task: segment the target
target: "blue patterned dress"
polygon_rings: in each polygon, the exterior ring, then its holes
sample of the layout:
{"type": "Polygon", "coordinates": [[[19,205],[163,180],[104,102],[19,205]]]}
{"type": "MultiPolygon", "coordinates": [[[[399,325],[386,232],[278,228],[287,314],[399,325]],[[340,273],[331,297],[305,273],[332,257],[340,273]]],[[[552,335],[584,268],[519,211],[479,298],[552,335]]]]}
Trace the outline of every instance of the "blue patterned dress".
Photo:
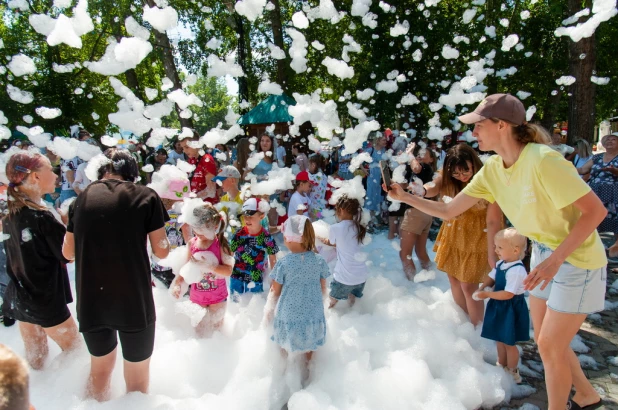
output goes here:
{"type": "Polygon", "coordinates": [[[371,157],[373,161],[369,165],[369,174],[367,178],[367,196],[365,204],[365,208],[371,211],[380,211],[382,203],[384,200],[381,187],[382,181],[380,166],[380,162],[386,150],[377,150],[371,147],[371,157]]]}
{"type": "Polygon", "coordinates": [[[608,212],[606,217],[597,228],[598,232],[611,232],[618,235],[618,214],[617,210],[618,198],[618,177],[602,169],[610,166],[618,167],[618,155],[607,163],[603,162],[604,153],[593,155],[592,159],[593,163],[590,174],[591,176],[588,182],[591,188],[603,203],[608,212]]]}
{"type": "Polygon", "coordinates": [[[274,333],[272,340],[289,352],[304,352],[313,351],[325,343],[326,333],[326,325],[320,279],[324,279],[330,274],[326,261],[320,256],[312,252],[291,253],[279,260],[271,274],[272,279],[282,285],[282,292],[276,308],[274,320],[274,333]]]}

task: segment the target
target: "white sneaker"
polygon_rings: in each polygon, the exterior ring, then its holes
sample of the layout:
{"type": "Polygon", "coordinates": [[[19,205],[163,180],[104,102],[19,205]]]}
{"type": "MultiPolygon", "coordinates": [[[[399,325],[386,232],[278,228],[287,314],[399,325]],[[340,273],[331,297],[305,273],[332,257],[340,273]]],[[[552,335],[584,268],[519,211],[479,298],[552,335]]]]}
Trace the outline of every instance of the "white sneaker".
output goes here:
{"type": "Polygon", "coordinates": [[[519,372],[519,370],[518,368],[512,369],[505,367],[504,369],[512,376],[513,380],[516,384],[520,384],[522,382],[522,378],[519,372]]]}

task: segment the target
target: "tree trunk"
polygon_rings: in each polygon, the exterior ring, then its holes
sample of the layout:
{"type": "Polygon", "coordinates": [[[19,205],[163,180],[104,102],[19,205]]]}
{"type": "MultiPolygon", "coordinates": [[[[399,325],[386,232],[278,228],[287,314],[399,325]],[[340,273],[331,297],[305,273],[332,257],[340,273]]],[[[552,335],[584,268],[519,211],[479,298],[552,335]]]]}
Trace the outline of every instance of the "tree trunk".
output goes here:
{"type": "Polygon", "coordinates": [[[137,75],[135,69],[130,69],[125,72],[125,76],[127,83],[127,85],[133,92],[137,97],[143,100],[143,96],[140,87],[137,75]]]}
{"type": "MultiPolygon", "coordinates": [[[[174,59],[172,46],[166,33],[160,33],[157,29],[152,30],[155,40],[155,44],[160,50],[166,75],[173,83],[172,91],[179,89],[182,89],[182,85],[174,59]]],[[[194,127],[193,122],[191,118],[184,118],[180,117],[180,108],[175,104],[175,108],[179,116],[181,126],[193,129],[194,127]]],[[[154,0],[144,0],[149,7],[156,7],[154,0]]]]}
{"type": "Polygon", "coordinates": [[[543,109],[543,117],[540,121],[540,125],[544,127],[551,135],[553,131],[554,125],[556,120],[556,116],[558,112],[562,93],[557,93],[553,96],[550,89],[546,98],[546,103],[543,109]]]}
{"type": "MultiPolygon", "coordinates": [[[[247,51],[245,46],[246,38],[245,27],[242,16],[235,13],[236,31],[238,35],[238,63],[246,75],[237,79],[239,86],[239,99],[242,103],[243,100],[249,102],[249,93],[247,77],[248,72],[247,55],[247,51]]],[[[247,112],[247,109],[241,109],[239,113],[243,114],[247,112]]]]}
{"type": "MultiPolygon", "coordinates": [[[[271,21],[273,34],[274,44],[285,51],[285,48],[283,36],[281,18],[281,13],[279,0],[272,0],[274,7],[271,14],[271,21]]],[[[276,60],[277,68],[277,83],[281,86],[284,91],[287,91],[287,58],[279,60],[276,60]]]]}
{"type": "MultiPolygon", "coordinates": [[[[594,33],[591,37],[582,39],[576,43],[569,39],[569,55],[570,75],[576,78],[576,82],[569,87],[570,95],[568,113],[568,143],[571,144],[578,139],[584,139],[592,144],[594,140],[595,114],[595,98],[596,86],[591,80],[596,64],[595,36],[594,33]],[[585,58],[580,58],[581,54],[585,54],[585,58]]],[[[580,0],[568,0],[568,11],[569,15],[573,15],[582,9],[582,5],[580,0]]]]}

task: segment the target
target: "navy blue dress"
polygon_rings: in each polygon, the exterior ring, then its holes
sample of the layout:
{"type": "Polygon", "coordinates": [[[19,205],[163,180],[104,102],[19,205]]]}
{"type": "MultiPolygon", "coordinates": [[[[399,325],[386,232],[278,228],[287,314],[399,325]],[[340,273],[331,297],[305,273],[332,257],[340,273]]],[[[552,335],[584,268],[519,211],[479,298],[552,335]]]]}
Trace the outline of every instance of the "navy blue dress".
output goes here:
{"type": "MultiPolygon", "coordinates": [[[[483,325],[481,336],[485,338],[497,341],[512,346],[517,342],[522,341],[526,341],[530,339],[529,333],[530,323],[528,308],[523,294],[519,294],[508,300],[500,300],[490,299],[487,305],[483,325]]],[[[505,289],[506,285],[506,274],[508,270],[516,266],[523,266],[523,263],[517,263],[505,269],[501,269],[503,261],[496,268],[494,291],[501,291],[505,289]]]]}

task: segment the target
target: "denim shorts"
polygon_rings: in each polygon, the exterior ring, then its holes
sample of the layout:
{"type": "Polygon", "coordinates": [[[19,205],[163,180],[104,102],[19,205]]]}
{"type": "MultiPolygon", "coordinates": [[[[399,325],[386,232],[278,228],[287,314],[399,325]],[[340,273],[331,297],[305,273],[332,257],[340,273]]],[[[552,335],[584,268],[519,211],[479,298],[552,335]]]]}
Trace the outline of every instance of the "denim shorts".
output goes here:
{"type": "Polygon", "coordinates": [[[339,282],[333,279],[330,285],[330,297],[334,299],[341,300],[347,300],[350,294],[354,295],[357,298],[362,298],[365,285],[365,283],[354,285],[346,285],[339,282]]]}
{"type": "MultiPolygon", "coordinates": [[[[551,309],[558,312],[576,314],[590,314],[604,310],[607,274],[606,267],[591,270],[576,267],[566,262],[559,269],[557,273],[546,288],[541,291],[541,284],[531,291],[530,295],[547,301],[547,306],[551,309]]],[[[531,270],[550,256],[554,251],[542,244],[533,241],[531,259],[531,270]]]]}
{"type": "Polygon", "coordinates": [[[232,277],[230,280],[230,294],[258,293],[263,292],[263,282],[246,282],[237,279],[232,277]],[[250,283],[254,283],[252,287],[250,283]]]}

